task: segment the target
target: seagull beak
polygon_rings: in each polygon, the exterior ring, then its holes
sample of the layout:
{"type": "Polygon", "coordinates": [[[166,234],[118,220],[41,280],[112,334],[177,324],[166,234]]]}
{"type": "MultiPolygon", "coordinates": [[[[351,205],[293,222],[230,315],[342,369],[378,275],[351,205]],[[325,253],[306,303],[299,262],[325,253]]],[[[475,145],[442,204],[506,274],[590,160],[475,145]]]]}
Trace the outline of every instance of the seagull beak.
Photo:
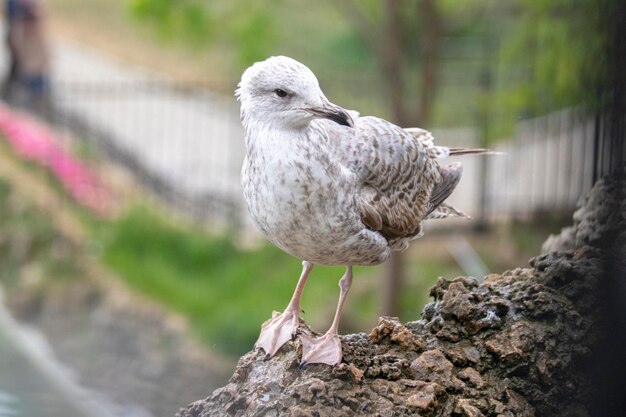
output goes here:
{"type": "Polygon", "coordinates": [[[316,116],[321,118],[325,118],[331,120],[340,125],[351,127],[354,128],[354,122],[351,117],[346,110],[332,103],[325,101],[322,107],[312,108],[307,109],[307,111],[316,116]]]}

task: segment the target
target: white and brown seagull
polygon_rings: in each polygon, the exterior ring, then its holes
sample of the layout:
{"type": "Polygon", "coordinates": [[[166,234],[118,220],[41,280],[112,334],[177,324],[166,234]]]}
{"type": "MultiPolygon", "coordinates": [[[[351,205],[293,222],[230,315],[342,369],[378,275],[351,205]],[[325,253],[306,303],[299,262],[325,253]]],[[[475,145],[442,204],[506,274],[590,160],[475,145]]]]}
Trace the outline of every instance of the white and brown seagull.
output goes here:
{"type": "Polygon", "coordinates": [[[263,325],[256,346],[262,348],[269,358],[298,333],[301,295],[314,264],[346,266],[346,271],[339,282],[340,294],[335,316],[330,329],[317,339],[301,333],[303,363],[339,364],[343,355],[337,329],[347,294],[352,282],[352,265],[380,265],[394,252],[406,249],[410,241],[422,235],[422,221],[430,219],[465,215],[444,202],[458,184],[462,171],[459,163],[441,167],[437,160],[452,155],[489,152],[483,149],[470,149],[435,146],[430,132],[417,128],[404,129],[377,117],[361,117],[330,102],[321,90],[317,78],[308,67],[288,57],[276,56],[254,64],[244,72],[236,93],[241,105],[241,119],[245,131],[247,152],[242,169],[242,186],[248,209],[257,226],[272,243],[293,256],[303,260],[303,270],[291,300],[282,314],[276,314],[263,325]]]}

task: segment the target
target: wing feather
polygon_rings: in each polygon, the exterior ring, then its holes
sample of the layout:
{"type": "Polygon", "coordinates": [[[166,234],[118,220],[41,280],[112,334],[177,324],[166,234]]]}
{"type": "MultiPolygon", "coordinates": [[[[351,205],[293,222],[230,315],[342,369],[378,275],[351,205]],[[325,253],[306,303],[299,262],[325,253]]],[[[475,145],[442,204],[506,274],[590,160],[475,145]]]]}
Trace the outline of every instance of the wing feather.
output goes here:
{"type": "Polygon", "coordinates": [[[364,148],[366,156],[360,161],[360,168],[363,184],[363,190],[359,198],[359,204],[363,222],[369,227],[381,232],[389,241],[413,237],[421,233],[421,222],[428,213],[431,192],[441,177],[438,165],[428,154],[425,146],[410,133],[382,119],[371,117],[362,117],[357,120],[355,141],[365,144],[364,148]]]}
{"type": "Polygon", "coordinates": [[[446,200],[454,190],[460,180],[462,173],[462,168],[461,164],[457,162],[440,169],[441,179],[434,187],[431,192],[426,216],[430,214],[446,200]]]}
{"type": "Polygon", "coordinates": [[[324,124],[325,129],[330,133],[329,143],[337,147],[336,154],[347,168],[358,176],[362,185],[358,198],[358,206],[362,222],[372,230],[380,232],[394,249],[401,250],[407,247],[409,240],[422,235],[422,221],[428,218],[442,217],[463,214],[442,204],[458,183],[462,171],[459,164],[453,164],[444,168],[440,167],[437,160],[450,154],[449,147],[435,146],[431,132],[417,128],[403,129],[380,118],[367,116],[355,118],[355,129],[336,125],[330,122],[324,124]],[[352,135],[346,135],[347,129],[351,129],[352,135]]]}

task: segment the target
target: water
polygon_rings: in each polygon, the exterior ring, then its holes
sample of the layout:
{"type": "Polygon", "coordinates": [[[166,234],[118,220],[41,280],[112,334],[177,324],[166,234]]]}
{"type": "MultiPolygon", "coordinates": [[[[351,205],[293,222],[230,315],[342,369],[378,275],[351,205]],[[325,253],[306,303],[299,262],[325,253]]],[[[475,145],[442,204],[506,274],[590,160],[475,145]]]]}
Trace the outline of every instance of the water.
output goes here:
{"type": "Polygon", "coordinates": [[[0,417],[87,417],[84,413],[68,402],[63,393],[29,361],[16,347],[8,337],[0,319],[0,417]]]}
{"type": "Polygon", "coordinates": [[[129,408],[115,404],[102,394],[86,389],[79,384],[71,370],[58,361],[46,339],[37,331],[18,324],[4,307],[2,287],[0,285],[0,417],[151,417],[150,413],[139,407],[129,408]]]}

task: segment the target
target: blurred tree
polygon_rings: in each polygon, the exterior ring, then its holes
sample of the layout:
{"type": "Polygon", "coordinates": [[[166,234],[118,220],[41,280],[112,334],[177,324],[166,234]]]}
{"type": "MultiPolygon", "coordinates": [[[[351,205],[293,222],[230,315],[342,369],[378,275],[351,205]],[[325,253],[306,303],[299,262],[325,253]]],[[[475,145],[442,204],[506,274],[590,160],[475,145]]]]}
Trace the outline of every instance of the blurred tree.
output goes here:
{"type": "Polygon", "coordinates": [[[157,30],[159,36],[169,39],[175,37],[181,37],[186,41],[196,45],[200,45],[211,39],[214,35],[212,17],[210,10],[206,7],[203,1],[197,0],[185,0],[181,1],[169,0],[131,0],[130,5],[133,16],[151,23],[157,30]]]}
{"type": "MultiPolygon", "coordinates": [[[[388,91],[393,120],[403,126],[415,124],[424,127],[429,126],[436,91],[441,77],[443,38],[459,43],[457,50],[468,50],[479,63],[475,79],[477,90],[475,102],[468,100],[467,105],[474,108],[481,146],[487,147],[495,140],[510,135],[519,118],[537,116],[565,107],[579,104],[588,97],[588,84],[595,84],[602,73],[594,67],[601,59],[603,36],[601,31],[588,30],[592,21],[597,21],[599,9],[596,0],[517,0],[506,2],[471,0],[463,2],[448,0],[402,0],[368,1],[345,0],[335,3],[376,59],[388,91]],[[418,85],[407,85],[408,75],[416,70],[419,74],[418,85]],[[418,105],[412,114],[407,100],[416,97],[418,105]]],[[[395,315],[402,281],[402,257],[396,256],[390,261],[382,311],[386,314],[395,315]]],[[[485,179],[488,175],[486,160],[482,159],[481,172],[481,218],[486,215],[485,179]]]]}
{"type": "MultiPolygon", "coordinates": [[[[353,27],[377,61],[383,81],[387,87],[393,121],[402,126],[416,125],[421,126],[428,126],[438,80],[441,38],[443,33],[442,16],[435,0],[405,1],[407,0],[361,1],[349,0],[334,3],[353,27]],[[407,102],[414,90],[406,85],[409,71],[413,70],[408,63],[414,58],[419,58],[420,85],[417,97],[418,107],[415,113],[411,115],[407,102]]],[[[397,316],[399,309],[399,298],[405,275],[404,257],[403,253],[395,253],[389,261],[382,296],[382,312],[386,315],[397,316]]]]}
{"type": "Polygon", "coordinates": [[[600,18],[601,9],[597,0],[516,0],[495,5],[482,21],[481,35],[493,45],[485,58],[490,66],[493,80],[492,111],[490,117],[492,124],[488,140],[493,141],[509,135],[520,118],[536,117],[559,109],[579,105],[589,100],[589,86],[598,84],[605,76],[602,69],[598,68],[598,63],[603,62],[603,46],[606,41],[604,32],[595,29],[594,25],[600,18]]]}
{"type": "Polygon", "coordinates": [[[435,0],[403,0],[367,1],[346,0],[333,3],[353,28],[376,61],[386,87],[390,101],[392,117],[397,124],[404,125],[414,124],[424,126],[428,123],[437,82],[437,68],[439,63],[441,39],[443,33],[442,16],[435,0]],[[417,111],[412,112],[408,100],[417,89],[413,86],[407,85],[408,73],[415,70],[415,64],[419,60],[420,79],[417,111]]]}
{"type": "Polygon", "coordinates": [[[220,43],[235,46],[228,49],[235,53],[235,59],[240,66],[245,66],[252,62],[263,59],[271,53],[276,36],[276,21],[271,13],[273,4],[281,3],[281,0],[260,1],[256,0],[234,0],[218,2],[212,2],[204,0],[129,0],[132,15],[139,20],[152,24],[163,39],[181,40],[187,44],[197,47],[203,47],[210,43],[220,43]]]}
{"type": "Polygon", "coordinates": [[[602,34],[589,29],[591,21],[594,17],[589,14],[597,13],[596,0],[578,0],[574,2],[567,0],[517,0],[519,11],[519,18],[514,21],[514,26],[510,31],[503,48],[505,55],[504,64],[518,68],[523,68],[526,78],[519,86],[523,99],[524,110],[531,114],[539,114],[543,111],[579,103],[582,98],[582,92],[586,87],[584,78],[595,73],[595,69],[589,71],[602,57],[596,55],[602,51],[602,34]]]}

